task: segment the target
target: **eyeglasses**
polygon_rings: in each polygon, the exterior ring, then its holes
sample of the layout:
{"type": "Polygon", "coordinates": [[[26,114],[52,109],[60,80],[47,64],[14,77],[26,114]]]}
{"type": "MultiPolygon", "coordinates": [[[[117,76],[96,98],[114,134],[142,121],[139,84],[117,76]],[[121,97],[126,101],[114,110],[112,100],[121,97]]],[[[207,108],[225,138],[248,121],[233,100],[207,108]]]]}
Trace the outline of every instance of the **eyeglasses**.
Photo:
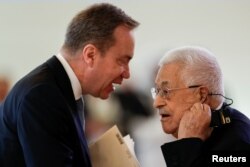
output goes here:
{"type": "Polygon", "coordinates": [[[196,88],[202,86],[200,85],[192,85],[194,86],[190,86],[182,88],[175,88],[171,89],[167,88],[161,89],[163,88],[151,88],[151,92],[153,99],[155,99],[157,95],[158,95],[163,98],[165,99],[170,97],[169,96],[169,95],[171,91],[173,91],[185,89],[196,88]]]}

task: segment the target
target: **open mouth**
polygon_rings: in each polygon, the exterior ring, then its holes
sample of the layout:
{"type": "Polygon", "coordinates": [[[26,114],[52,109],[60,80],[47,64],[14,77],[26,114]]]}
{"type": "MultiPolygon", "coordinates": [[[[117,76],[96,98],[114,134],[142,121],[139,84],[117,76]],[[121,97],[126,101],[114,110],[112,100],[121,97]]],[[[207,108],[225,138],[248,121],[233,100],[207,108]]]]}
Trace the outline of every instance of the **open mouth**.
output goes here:
{"type": "Polygon", "coordinates": [[[163,118],[166,118],[170,116],[169,114],[161,114],[162,119],[163,118]]]}
{"type": "Polygon", "coordinates": [[[113,90],[117,90],[115,89],[120,85],[116,83],[112,83],[112,86],[113,90]]]}

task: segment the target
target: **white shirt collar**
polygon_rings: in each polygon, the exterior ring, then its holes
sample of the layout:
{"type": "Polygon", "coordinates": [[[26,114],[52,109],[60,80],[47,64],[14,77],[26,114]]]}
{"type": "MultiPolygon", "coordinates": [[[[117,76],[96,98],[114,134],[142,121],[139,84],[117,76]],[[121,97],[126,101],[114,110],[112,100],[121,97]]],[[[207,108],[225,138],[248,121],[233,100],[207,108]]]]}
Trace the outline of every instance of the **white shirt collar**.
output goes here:
{"type": "Polygon", "coordinates": [[[62,56],[59,52],[56,56],[61,63],[65,70],[70,80],[74,95],[75,99],[76,100],[80,98],[81,98],[82,94],[82,91],[80,83],[78,79],[70,66],[63,56],[62,56]]]}

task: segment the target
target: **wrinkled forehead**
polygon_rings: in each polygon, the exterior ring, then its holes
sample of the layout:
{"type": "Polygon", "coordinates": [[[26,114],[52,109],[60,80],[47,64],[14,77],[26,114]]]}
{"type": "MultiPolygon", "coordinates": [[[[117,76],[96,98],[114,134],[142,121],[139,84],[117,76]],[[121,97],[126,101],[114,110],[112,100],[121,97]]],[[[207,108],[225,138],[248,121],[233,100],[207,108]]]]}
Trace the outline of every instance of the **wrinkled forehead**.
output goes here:
{"type": "Polygon", "coordinates": [[[180,71],[181,69],[179,65],[175,64],[168,64],[160,67],[156,76],[155,81],[155,85],[158,87],[174,87],[182,84],[181,80],[180,79],[180,71]]]}

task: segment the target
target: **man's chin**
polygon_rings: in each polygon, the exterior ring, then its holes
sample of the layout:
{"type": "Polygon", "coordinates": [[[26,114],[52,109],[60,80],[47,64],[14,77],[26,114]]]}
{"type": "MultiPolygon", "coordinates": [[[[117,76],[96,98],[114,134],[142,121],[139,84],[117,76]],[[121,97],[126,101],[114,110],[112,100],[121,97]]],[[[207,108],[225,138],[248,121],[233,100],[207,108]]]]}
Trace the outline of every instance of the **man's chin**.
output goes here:
{"type": "Polygon", "coordinates": [[[169,134],[171,133],[167,130],[163,128],[164,133],[169,134]]]}
{"type": "Polygon", "coordinates": [[[99,95],[99,99],[100,98],[103,100],[108,99],[110,94],[111,93],[103,93],[99,95]]]}
{"type": "Polygon", "coordinates": [[[100,96],[99,98],[103,100],[105,100],[109,98],[109,96],[105,96],[105,97],[100,96]]]}
{"type": "Polygon", "coordinates": [[[168,128],[170,127],[165,127],[162,123],[162,128],[164,132],[164,133],[169,134],[173,134],[175,132],[171,129],[168,128]]]}

